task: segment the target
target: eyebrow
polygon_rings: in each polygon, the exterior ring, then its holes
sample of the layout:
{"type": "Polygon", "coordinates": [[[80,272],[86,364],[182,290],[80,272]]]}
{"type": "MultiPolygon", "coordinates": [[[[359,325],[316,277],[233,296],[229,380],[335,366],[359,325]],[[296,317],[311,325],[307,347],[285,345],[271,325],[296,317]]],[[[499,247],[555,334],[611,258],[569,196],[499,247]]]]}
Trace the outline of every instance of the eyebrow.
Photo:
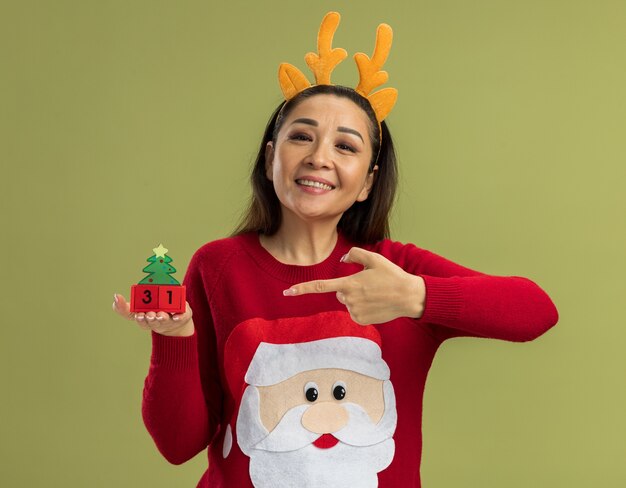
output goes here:
{"type": "Polygon", "coordinates": [[[364,142],[363,138],[359,132],[357,130],[345,127],[341,127],[341,126],[336,129],[340,132],[341,132],[353,134],[357,136],[364,142]]]}
{"type": "MultiPolygon", "coordinates": [[[[347,133],[355,135],[361,139],[363,143],[364,141],[362,136],[357,130],[346,127],[340,126],[336,129],[339,132],[347,133]]],[[[308,118],[300,118],[293,121],[292,124],[301,123],[317,127],[320,126],[316,120],[308,118]]]]}

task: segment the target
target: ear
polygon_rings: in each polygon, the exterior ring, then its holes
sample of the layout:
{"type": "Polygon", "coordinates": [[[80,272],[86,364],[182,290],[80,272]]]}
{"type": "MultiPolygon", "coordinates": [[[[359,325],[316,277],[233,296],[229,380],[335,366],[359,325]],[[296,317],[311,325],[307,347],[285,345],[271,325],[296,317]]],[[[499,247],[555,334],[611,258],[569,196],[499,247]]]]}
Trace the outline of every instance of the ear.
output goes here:
{"type": "Polygon", "coordinates": [[[265,165],[266,175],[269,180],[273,182],[273,168],[274,150],[273,141],[268,141],[266,145],[265,152],[265,165]]]}
{"type": "Polygon", "coordinates": [[[373,169],[366,177],[365,183],[363,188],[359,194],[356,201],[360,202],[365,201],[368,197],[373,185],[374,181],[375,175],[378,169],[376,164],[373,169]]]}

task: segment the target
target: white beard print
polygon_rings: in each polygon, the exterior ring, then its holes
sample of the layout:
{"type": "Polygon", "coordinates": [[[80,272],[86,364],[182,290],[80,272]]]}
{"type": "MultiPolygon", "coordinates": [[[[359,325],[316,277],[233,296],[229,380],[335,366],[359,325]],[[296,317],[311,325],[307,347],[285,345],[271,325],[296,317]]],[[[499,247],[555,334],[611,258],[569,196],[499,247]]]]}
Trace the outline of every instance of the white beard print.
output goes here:
{"type": "Polygon", "coordinates": [[[312,444],[320,435],[309,431],[302,426],[301,420],[303,413],[311,406],[306,404],[297,406],[288,411],[270,434],[262,424],[259,415],[259,393],[256,387],[248,386],[243,396],[237,423],[237,441],[242,451],[250,457],[250,476],[255,488],[291,487],[296,488],[312,487],[347,488],[367,488],[379,486],[377,473],[388,467],[394,457],[395,443],[392,437],[396,427],[397,418],[394,392],[390,381],[385,381],[383,386],[385,406],[384,414],[378,423],[374,424],[365,410],[359,405],[347,402],[342,405],[349,412],[348,424],[333,434],[339,441],[333,448],[321,449],[312,444]]]}

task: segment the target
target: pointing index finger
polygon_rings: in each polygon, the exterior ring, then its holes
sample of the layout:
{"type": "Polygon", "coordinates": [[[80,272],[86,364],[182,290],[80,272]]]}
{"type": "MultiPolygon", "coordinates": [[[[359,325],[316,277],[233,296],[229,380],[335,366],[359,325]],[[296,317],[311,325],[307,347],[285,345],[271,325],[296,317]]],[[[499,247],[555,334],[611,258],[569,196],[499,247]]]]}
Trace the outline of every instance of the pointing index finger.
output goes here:
{"type": "Polygon", "coordinates": [[[288,289],[283,291],[283,296],[293,296],[313,293],[315,294],[342,291],[346,278],[335,278],[337,279],[321,280],[316,280],[294,285],[288,289]]]}

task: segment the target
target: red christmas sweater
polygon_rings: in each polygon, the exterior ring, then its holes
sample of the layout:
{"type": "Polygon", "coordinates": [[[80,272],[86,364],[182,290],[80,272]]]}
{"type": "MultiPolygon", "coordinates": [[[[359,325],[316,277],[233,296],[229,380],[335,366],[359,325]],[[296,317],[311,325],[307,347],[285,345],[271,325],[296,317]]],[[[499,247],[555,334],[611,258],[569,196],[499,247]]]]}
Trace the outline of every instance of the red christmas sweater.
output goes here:
{"type": "Polygon", "coordinates": [[[380,325],[356,326],[333,293],[284,297],[282,291],[300,282],[353,275],[363,269],[359,265],[339,262],[353,245],[341,235],[329,258],[313,266],[287,265],[279,262],[261,246],[257,235],[252,233],[207,243],[194,254],[184,280],[196,330],[192,337],[174,338],[152,333],[153,347],[149,372],[145,382],[142,411],[145,424],[163,456],[173,464],[183,463],[208,447],[208,468],[199,482],[200,487],[261,487],[268,486],[320,487],[420,487],[422,401],[427,374],[437,349],[445,339],[462,336],[484,337],[520,342],[536,339],[558,321],[558,312],[548,295],[530,279],[514,276],[494,276],[471,270],[424,249],[388,240],[361,247],[380,254],[410,273],[423,277],[426,286],[425,309],[420,319],[400,318],[380,325]]]}

